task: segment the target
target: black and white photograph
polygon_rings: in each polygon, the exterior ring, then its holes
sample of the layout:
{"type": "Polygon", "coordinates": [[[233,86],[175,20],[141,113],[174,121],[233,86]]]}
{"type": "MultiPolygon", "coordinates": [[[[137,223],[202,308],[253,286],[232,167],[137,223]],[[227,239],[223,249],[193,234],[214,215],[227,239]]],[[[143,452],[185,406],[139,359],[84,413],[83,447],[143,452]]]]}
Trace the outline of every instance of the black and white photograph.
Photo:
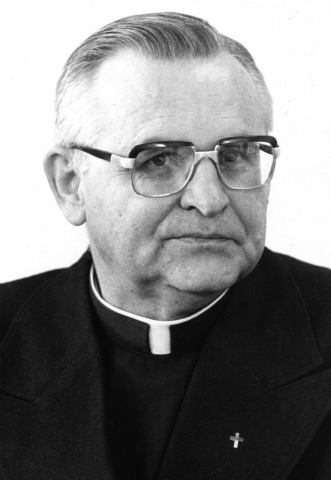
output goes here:
{"type": "Polygon", "coordinates": [[[331,8],[326,0],[251,0],[189,2],[185,0],[129,1],[22,0],[1,7],[1,54],[0,297],[0,480],[331,480],[331,154],[330,150],[331,72],[331,8]]]}

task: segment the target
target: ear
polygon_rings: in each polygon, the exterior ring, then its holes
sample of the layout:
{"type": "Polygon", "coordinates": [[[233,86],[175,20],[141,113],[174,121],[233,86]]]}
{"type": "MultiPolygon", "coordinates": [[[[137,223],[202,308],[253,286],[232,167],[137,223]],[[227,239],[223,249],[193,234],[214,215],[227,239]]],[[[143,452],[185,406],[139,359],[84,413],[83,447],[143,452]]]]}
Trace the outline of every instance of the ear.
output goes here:
{"type": "Polygon", "coordinates": [[[86,219],[85,214],[85,205],[83,192],[81,186],[81,178],[73,169],[71,165],[70,159],[66,152],[62,150],[58,152],[50,152],[46,157],[44,161],[44,169],[50,186],[58,204],[67,220],[73,225],[78,226],[84,224],[86,219]]]}

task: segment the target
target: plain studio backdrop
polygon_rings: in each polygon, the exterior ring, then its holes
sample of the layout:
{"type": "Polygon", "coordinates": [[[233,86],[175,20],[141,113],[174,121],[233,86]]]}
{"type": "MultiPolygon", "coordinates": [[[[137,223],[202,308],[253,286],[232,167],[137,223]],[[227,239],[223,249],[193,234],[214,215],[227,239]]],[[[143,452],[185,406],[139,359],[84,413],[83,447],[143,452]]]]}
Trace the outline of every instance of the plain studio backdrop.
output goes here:
{"type": "Polygon", "coordinates": [[[253,55],[266,80],[274,100],[275,120],[273,133],[281,147],[281,155],[276,169],[269,206],[267,246],[312,263],[331,267],[331,150],[330,146],[331,124],[331,69],[330,65],[331,33],[331,9],[329,0],[190,0],[141,0],[136,2],[107,0],[71,0],[21,1],[2,4],[1,12],[1,136],[0,215],[1,221],[0,250],[0,281],[5,281],[68,265],[78,259],[88,244],[85,228],[72,226],[64,219],[51,193],[42,168],[42,160],[52,141],[54,91],[56,82],[69,55],[87,36],[111,21],[129,15],[160,11],[177,11],[205,18],[223,33],[243,43],[253,55]]]}

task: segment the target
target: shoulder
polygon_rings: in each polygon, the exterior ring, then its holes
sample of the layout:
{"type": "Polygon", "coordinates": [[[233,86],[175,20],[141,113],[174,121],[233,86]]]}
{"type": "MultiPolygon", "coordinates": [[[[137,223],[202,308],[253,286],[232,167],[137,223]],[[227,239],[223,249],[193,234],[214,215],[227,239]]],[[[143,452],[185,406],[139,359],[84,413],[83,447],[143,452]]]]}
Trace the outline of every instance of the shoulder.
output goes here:
{"type": "Polygon", "coordinates": [[[269,263],[275,262],[281,264],[283,269],[292,277],[304,304],[306,310],[310,319],[311,325],[321,352],[323,356],[331,361],[331,270],[327,268],[311,264],[286,255],[272,252],[266,248],[264,256],[269,263]]]}
{"type": "Polygon", "coordinates": [[[297,259],[287,255],[272,252],[266,249],[267,256],[274,256],[287,268],[294,279],[301,293],[306,300],[315,299],[315,301],[321,299],[328,301],[331,299],[329,294],[331,293],[331,270],[327,268],[311,264],[297,259]]]}
{"type": "Polygon", "coordinates": [[[0,284],[0,343],[4,338],[11,324],[17,315],[29,301],[33,297],[37,297],[39,291],[42,291],[45,286],[50,285],[56,293],[56,285],[64,283],[66,278],[70,278],[72,272],[78,271],[78,277],[83,264],[90,264],[91,260],[90,254],[87,251],[78,262],[71,267],[44,272],[33,276],[13,281],[6,283],[0,284]]]}
{"type": "Polygon", "coordinates": [[[57,276],[57,275],[64,270],[54,270],[9,282],[0,284],[0,342],[2,341],[12,321],[29,298],[34,294],[46,283],[57,276]]]}
{"type": "Polygon", "coordinates": [[[294,276],[298,278],[298,280],[308,280],[311,282],[312,280],[321,281],[325,281],[330,282],[331,278],[331,270],[325,267],[314,265],[287,255],[278,253],[277,255],[281,258],[281,260],[287,264],[291,270],[294,276]]]}

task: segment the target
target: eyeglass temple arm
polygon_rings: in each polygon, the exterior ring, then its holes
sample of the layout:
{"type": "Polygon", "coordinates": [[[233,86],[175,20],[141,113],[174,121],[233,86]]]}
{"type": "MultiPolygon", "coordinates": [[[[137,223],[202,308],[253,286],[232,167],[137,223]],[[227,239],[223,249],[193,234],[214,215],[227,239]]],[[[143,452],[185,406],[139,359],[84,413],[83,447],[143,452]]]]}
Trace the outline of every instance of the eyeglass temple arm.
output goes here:
{"type": "Polygon", "coordinates": [[[82,151],[91,155],[109,162],[117,166],[120,166],[124,168],[133,169],[134,159],[130,158],[123,157],[100,150],[87,147],[77,146],[76,146],[72,148],[78,149],[82,151]]]}
{"type": "Polygon", "coordinates": [[[109,160],[111,163],[117,166],[120,166],[124,168],[131,169],[133,168],[134,162],[135,159],[131,158],[122,157],[114,154],[111,154],[111,158],[109,160]]]}

